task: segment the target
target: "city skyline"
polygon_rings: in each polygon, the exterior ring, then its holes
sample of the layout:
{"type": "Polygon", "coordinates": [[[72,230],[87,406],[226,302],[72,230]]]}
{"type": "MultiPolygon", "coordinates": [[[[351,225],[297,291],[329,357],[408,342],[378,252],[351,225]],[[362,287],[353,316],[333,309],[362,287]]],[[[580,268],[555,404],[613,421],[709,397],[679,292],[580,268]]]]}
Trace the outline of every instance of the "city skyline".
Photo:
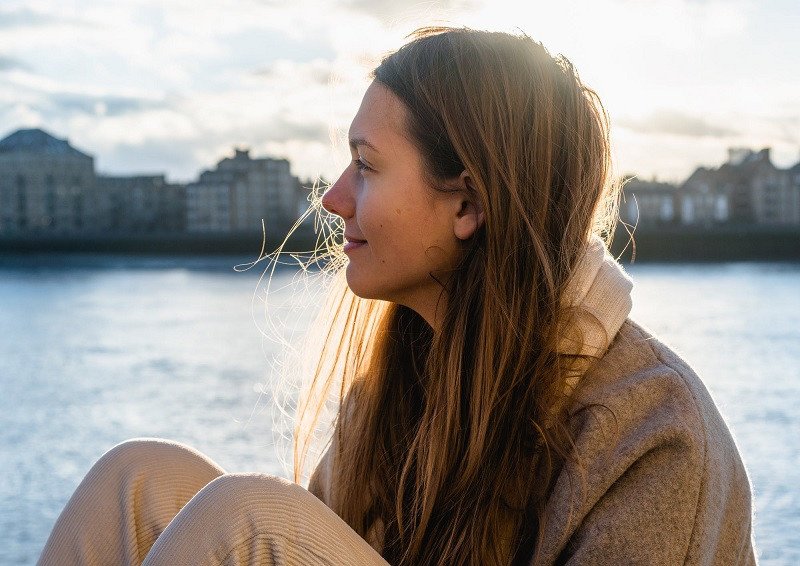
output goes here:
{"type": "Polygon", "coordinates": [[[35,3],[9,0],[0,11],[0,138],[18,129],[39,127],[97,157],[97,170],[111,174],[165,173],[172,182],[187,182],[235,147],[290,160],[295,176],[333,180],[348,157],[342,139],[368,82],[366,75],[382,54],[401,45],[403,36],[421,24],[435,21],[481,28],[523,31],[572,60],[586,83],[598,91],[610,114],[618,173],[675,181],[686,179],[697,166],[713,166],[724,161],[729,147],[771,148],[776,166],[791,167],[800,157],[800,80],[791,72],[800,56],[800,42],[792,40],[800,9],[788,2],[658,0],[644,4],[623,0],[559,3],[522,3],[461,0],[416,3],[399,7],[395,3],[348,0],[292,3],[292,8],[268,1],[246,0],[196,2],[133,0],[93,3],[83,0],[64,5],[48,0],[35,3]]]}

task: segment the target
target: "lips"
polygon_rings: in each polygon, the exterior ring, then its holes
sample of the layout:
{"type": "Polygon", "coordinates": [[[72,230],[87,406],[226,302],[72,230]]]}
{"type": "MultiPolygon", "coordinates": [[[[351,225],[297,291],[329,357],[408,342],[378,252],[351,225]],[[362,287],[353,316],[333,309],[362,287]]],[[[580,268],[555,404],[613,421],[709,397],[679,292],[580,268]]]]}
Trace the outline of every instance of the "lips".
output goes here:
{"type": "Polygon", "coordinates": [[[344,245],[344,252],[347,253],[351,251],[355,250],[366,245],[367,241],[365,240],[352,237],[348,236],[345,236],[346,242],[344,245]]]}

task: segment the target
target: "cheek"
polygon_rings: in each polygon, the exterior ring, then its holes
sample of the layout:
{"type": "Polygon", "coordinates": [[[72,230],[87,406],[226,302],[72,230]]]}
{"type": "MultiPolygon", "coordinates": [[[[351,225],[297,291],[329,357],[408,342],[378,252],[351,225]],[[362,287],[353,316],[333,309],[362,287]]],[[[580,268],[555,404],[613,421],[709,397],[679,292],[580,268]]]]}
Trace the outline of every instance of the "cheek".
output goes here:
{"type": "Polygon", "coordinates": [[[359,226],[364,233],[365,238],[369,241],[388,243],[397,237],[397,232],[402,230],[402,224],[408,216],[403,209],[403,205],[389,198],[380,198],[380,193],[363,198],[359,204],[359,208],[357,213],[359,226]]]}
{"type": "Polygon", "coordinates": [[[445,222],[442,216],[444,212],[430,199],[428,187],[420,184],[417,179],[405,177],[369,187],[360,197],[357,215],[359,227],[366,239],[370,241],[373,257],[394,262],[401,258],[406,262],[425,262],[428,255],[445,241],[445,222]]]}

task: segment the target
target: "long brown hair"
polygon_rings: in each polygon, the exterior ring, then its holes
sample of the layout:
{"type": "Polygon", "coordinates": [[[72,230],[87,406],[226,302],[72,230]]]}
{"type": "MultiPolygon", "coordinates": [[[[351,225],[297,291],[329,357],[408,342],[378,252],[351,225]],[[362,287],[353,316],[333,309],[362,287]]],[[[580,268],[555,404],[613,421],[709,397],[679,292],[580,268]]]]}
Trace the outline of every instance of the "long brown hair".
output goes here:
{"type": "Polygon", "coordinates": [[[408,307],[357,298],[343,288],[331,291],[326,311],[330,318],[309,395],[299,405],[295,472],[299,479],[310,439],[308,431],[319,416],[328,392],[334,389],[340,401],[332,445],[331,506],[361,536],[378,539],[384,556],[391,564],[498,564],[535,558],[544,522],[544,508],[550,488],[564,462],[577,459],[567,426],[565,395],[567,379],[579,371],[573,356],[558,349],[573,314],[561,298],[592,232],[608,236],[617,196],[611,178],[607,118],[594,92],[583,85],[567,59],[552,56],[528,36],[450,28],[426,28],[415,33],[410,42],[383,59],[373,77],[391,90],[407,107],[407,132],[424,157],[434,187],[468,170],[486,222],[468,242],[460,267],[442,285],[445,310],[438,332],[408,307]]]}

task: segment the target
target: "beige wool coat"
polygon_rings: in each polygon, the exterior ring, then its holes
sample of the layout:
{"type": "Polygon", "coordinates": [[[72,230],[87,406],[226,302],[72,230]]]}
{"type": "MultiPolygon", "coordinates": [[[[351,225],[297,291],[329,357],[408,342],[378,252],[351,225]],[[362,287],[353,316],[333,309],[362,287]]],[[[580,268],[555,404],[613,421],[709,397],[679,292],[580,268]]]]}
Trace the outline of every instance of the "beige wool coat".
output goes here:
{"type": "MultiPolygon", "coordinates": [[[[562,352],[583,354],[596,359],[580,378],[568,384],[570,424],[583,472],[573,464],[564,466],[549,496],[538,564],[747,565],[756,563],[752,532],[751,484],[732,435],[700,377],[676,353],[630,319],[632,281],[596,237],[589,244],[565,298],[580,314],[575,325],[579,332],[563,337],[562,352]]],[[[332,464],[329,449],[311,479],[309,490],[330,507],[332,464]]],[[[379,550],[382,543],[377,536],[367,541],[379,550]]]]}
{"type": "MultiPolygon", "coordinates": [[[[743,565],[756,564],[752,533],[751,487],[735,442],[709,393],[694,371],[676,354],[633,321],[625,321],[604,356],[587,371],[574,394],[571,424],[585,479],[585,494],[578,470],[565,468],[557,479],[547,504],[546,524],[539,564],[743,565]]],[[[330,502],[330,457],[326,455],[312,478],[309,489],[324,502],[330,502]]]]}
{"type": "Polygon", "coordinates": [[[751,491],[749,479],[732,436],[705,386],[686,362],[641,327],[629,321],[624,324],[604,356],[586,374],[576,392],[572,422],[586,477],[586,497],[582,497],[582,486],[569,481],[567,470],[561,473],[550,496],[541,564],[690,564],[727,565],[756,563],[751,530],[752,522],[751,491]]]}

